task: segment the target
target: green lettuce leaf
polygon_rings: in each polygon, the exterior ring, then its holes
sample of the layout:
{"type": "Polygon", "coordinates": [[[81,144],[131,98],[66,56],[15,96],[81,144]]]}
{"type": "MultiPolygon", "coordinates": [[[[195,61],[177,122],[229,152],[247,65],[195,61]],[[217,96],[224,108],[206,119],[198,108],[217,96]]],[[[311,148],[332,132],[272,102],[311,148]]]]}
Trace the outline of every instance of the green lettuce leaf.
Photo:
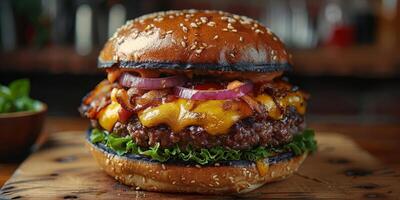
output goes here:
{"type": "Polygon", "coordinates": [[[8,88],[10,89],[11,95],[13,99],[15,99],[23,97],[28,97],[29,95],[30,87],[30,83],[28,79],[19,79],[10,83],[8,88]]]}
{"type": "Polygon", "coordinates": [[[145,156],[158,161],[163,162],[171,159],[175,160],[190,161],[203,165],[220,161],[241,160],[247,160],[254,161],[266,158],[277,153],[289,152],[290,151],[297,155],[307,152],[314,152],[317,148],[317,144],[314,138],[314,130],[305,130],[303,133],[295,135],[292,142],[279,147],[261,147],[261,146],[248,150],[237,150],[220,147],[213,147],[209,149],[195,149],[189,146],[185,149],[182,149],[178,146],[162,149],[158,143],[155,146],[144,149],[140,147],[134,142],[130,136],[120,137],[98,129],[93,129],[90,136],[90,141],[93,143],[102,143],[114,151],[119,155],[123,155],[128,153],[145,156]]]}
{"type": "Polygon", "coordinates": [[[93,129],[91,132],[90,137],[90,141],[93,143],[97,143],[101,142],[106,141],[106,139],[107,135],[105,131],[101,131],[98,129],[93,129]]]}

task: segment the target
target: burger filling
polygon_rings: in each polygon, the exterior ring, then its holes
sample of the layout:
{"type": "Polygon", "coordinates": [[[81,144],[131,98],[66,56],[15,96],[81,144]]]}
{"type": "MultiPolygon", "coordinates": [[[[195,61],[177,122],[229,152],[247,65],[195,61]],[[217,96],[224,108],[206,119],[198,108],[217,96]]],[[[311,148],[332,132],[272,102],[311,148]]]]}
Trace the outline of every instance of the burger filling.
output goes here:
{"type": "Polygon", "coordinates": [[[291,152],[296,155],[315,150],[316,146],[312,131],[305,129],[304,117],[308,95],[283,80],[264,76],[260,78],[253,74],[249,75],[245,73],[241,75],[231,74],[227,75],[210,73],[205,76],[201,74],[168,72],[149,70],[132,71],[110,70],[108,76],[108,80],[104,80],[87,96],[83,100],[80,110],[81,114],[92,120],[93,129],[90,138],[93,143],[102,143],[120,155],[130,153],[146,156],[156,160],[164,162],[170,159],[188,161],[204,164],[227,160],[259,160],[278,153],[291,152]],[[268,81],[258,81],[262,79],[268,81]]]}

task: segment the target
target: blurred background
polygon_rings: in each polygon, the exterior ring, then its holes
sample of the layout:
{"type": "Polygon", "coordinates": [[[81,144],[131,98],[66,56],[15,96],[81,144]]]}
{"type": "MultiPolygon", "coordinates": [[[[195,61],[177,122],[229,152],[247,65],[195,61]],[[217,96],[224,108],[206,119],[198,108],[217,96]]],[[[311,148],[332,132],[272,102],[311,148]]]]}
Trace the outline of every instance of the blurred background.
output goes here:
{"type": "Polygon", "coordinates": [[[127,20],[151,12],[163,10],[192,8],[201,9],[218,9],[252,17],[267,25],[284,41],[294,56],[295,70],[288,75],[291,81],[312,94],[309,109],[309,123],[338,123],[342,124],[353,123],[365,124],[378,123],[400,123],[400,43],[400,2],[396,0],[358,0],[354,1],[338,0],[202,0],[138,0],[132,1],[110,0],[0,0],[0,82],[4,84],[16,78],[29,77],[32,82],[32,96],[49,104],[49,116],[78,116],[77,108],[82,97],[101,80],[105,78],[105,72],[96,69],[96,60],[100,49],[110,35],[127,20]]]}

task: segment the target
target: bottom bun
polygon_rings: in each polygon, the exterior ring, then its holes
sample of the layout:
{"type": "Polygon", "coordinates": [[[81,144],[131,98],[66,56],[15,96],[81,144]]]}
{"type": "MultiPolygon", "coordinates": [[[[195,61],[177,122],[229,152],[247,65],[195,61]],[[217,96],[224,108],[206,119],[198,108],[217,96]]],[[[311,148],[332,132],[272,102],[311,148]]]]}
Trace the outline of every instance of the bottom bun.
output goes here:
{"type": "Polygon", "coordinates": [[[293,157],[293,156],[275,160],[272,164],[268,158],[261,162],[241,161],[222,162],[212,165],[203,166],[192,164],[175,163],[171,162],[166,163],[162,163],[138,156],[119,156],[105,147],[100,145],[94,144],[87,140],[87,146],[95,159],[103,170],[108,174],[125,185],[133,186],[137,189],[141,189],[149,191],[166,192],[178,192],[189,193],[212,194],[239,193],[244,193],[254,190],[267,183],[285,179],[296,171],[307,156],[307,154],[293,157]]]}

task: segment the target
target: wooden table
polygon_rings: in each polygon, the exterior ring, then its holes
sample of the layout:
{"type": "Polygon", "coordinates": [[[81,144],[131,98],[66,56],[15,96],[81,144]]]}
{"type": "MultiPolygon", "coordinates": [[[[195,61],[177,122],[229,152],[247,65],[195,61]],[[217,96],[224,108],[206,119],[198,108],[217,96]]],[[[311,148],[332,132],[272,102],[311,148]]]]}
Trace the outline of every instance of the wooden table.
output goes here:
{"type": "MultiPolygon", "coordinates": [[[[400,170],[400,158],[399,160],[400,150],[399,144],[400,140],[400,125],[396,124],[354,124],[350,123],[346,124],[318,123],[311,123],[308,125],[317,131],[325,131],[342,133],[353,138],[356,143],[382,161],[388,166],[396,170],[400,170]]],[[[89,123],[89,121],[79,118],[49,117],[46,122],[43,138],[48,134],[64,131],[77,130],[83,130],[87,128],[89,123]]],[[[10,177],[19,164],[20,163],[0,163],[0,186],[2,186],[10,177]]]]}

